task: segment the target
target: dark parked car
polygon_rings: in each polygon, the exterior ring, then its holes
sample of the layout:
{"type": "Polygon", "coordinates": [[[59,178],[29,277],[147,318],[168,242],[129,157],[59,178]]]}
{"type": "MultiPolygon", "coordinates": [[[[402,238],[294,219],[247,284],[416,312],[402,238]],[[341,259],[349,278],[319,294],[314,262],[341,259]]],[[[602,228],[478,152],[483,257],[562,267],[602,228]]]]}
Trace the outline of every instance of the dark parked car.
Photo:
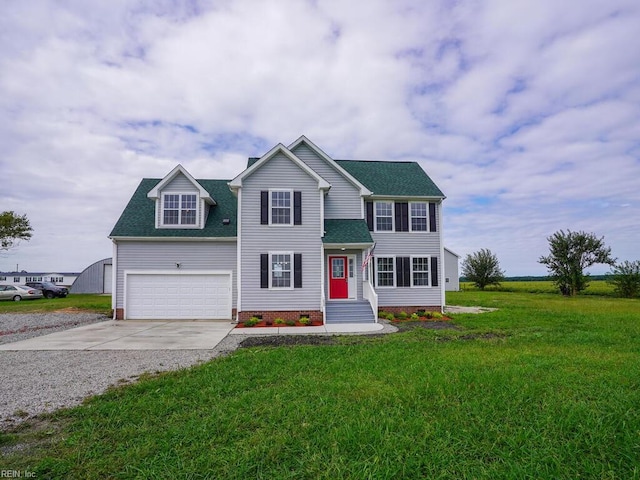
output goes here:
{"type": "Polygon", "coordinates": [[[26,282],[27,286],[41,290],[44,296],[49,299],[56,297],[60,297],[62,298],[68,296],[68,289],[54,284],[50,282],[26,282]]]}

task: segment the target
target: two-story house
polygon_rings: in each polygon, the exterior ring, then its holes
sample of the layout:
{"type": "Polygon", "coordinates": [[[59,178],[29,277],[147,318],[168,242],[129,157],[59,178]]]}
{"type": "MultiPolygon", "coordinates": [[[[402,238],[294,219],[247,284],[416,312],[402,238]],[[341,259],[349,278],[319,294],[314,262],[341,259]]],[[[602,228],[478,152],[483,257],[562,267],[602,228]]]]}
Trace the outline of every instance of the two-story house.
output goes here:
{"type": "Polygon", "coordinates": [[[117,319],[246,319],[250,317],[297,319],[303,316],[326,322],[376,322],[378,310],[396,311],[441,310],[444,304],[444,280],[441,206],[445,197],[417,162],[334,160],[304,136],[287,147],[280,143],[260,158],[250,158],[246,169],[232,180],[196,180],[180,164],[163,179],[143,179],[109,236],[113,242],[113,307],[117,319]]]}

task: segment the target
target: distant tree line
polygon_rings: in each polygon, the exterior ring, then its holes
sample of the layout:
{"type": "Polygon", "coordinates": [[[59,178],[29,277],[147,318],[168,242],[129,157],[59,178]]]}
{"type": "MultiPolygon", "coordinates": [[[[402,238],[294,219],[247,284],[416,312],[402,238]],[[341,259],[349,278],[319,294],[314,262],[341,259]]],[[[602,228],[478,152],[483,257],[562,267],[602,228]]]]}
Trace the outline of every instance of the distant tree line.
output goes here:
{"type": "Polygon", "coordinates": [[[500,282],[513,281],[552,281],[558,288],[559,292],[566,296],[574,296],[587,288],[590,280],[605,280],[613,285],[615,294],[622,297],[632,298],[640,296],[640,261],[626,261],[619,263],[611,254],[611,248],[605,245],[603,237],[599,238],[593,233],[566,231],[560,230],[547,238],[549,245],[549,255],[540,257],[539,262],[547,267],[549,276],[527,276],[505,277],[500,267],[497,256],[488,249],[482,249],[466,256],[462,263],[462,274],[460,281],[471,282],[480,290],[490,285],[500,286],[500,282]],[[611,271],[605,275],[590,276],[585,270],[597,263],[611,266],[611,271]]]}

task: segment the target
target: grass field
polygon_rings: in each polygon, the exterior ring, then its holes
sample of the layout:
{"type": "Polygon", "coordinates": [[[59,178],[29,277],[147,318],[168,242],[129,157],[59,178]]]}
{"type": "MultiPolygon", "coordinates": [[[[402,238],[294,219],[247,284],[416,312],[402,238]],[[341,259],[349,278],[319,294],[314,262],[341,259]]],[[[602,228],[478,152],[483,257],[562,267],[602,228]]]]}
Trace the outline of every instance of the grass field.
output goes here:
{"type": "MultiPolygon", "coordinates": [[[[554,285],[552,281],[504,281],[498,287],[494,286],[485,287],[487,291],[517,292],[538,293],[558,293],[558,288],[554,285]]],[[[613,296],[614,292],[613,285],[603,280],[591,280],[586,290],[580,293],[580,295],[598,295],[613,296]]],[[[461,282],[460,286],[462,290],[466,291],[473,290],[477,290],[471,282],[461,282]]]]}
{"type": "Polygon", "coordinates": [[[497,311],[480,315],[456,315],[453,321],[461,330],[429,330],[417,327],[401,333],[377,337],[342,337],[337,345],[241,349],[231,355],[185,371],[145,378],[135,385],[117,388],[77,408],[32,422],[30,426],[0,436],[0,448],[21,444],[21,449],[0,459],[3,469],[36,471],[37,478],[93,478],[358,479],[473,478],[477,479],[640,478],[640,301],[598,296],[564,298],[559,295],[493,291],[466,291],[447,293],[448,304],[495,306],[497,311]]]}
{"type": "Polygon", "coordinates": [[[98,313],[108,314],[111,310],[111,295],[73,294],[64,298],[25,300],[19,302],[7,301],[0,301],[0,314],[5,313],[27,313],[48,312],[67,309],[74,309],[92,311],[98,313]]]}

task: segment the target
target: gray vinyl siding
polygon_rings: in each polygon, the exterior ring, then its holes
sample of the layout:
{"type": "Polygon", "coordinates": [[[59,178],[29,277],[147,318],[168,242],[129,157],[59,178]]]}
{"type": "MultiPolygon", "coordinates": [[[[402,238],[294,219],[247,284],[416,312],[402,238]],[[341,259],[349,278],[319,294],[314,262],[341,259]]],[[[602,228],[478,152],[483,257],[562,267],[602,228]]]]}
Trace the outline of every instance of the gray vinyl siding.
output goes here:
{"type": "Polygon", "coordinates": [[[360,250],[325,250],[325,269],[324,282],[326,298],[329,301],[329,287],[328,283],[329,275],[328,257],[331,255],[343,255],[348,256],[356,254],[354,267],[355,271],[356,284],[357,292],[355,300],[363,300],[363,288],[362,284],[363,280],[363,273],[361,268],[362,262],[362,254],[360,250]]]}
{"type": "MultiPolygon", "coordinates": [[[[371,232],[372,237],[376,243],[374,257],[392,256],[397,257],[420,256],[438,257],[438,275],[441,280],[444,263],[440,257],[440,236],[439,231],[441,227],[440,214],[441,209],[437,207],[436,211],[438,228],[438,232],[371,232]]],[[[442,302],[441,297],[442,279],[437,287],[376,287],[380,307],[389,306],[439,306],[442,302]]]]}
{"type": "Polygon", "coordinates": [[[278,154],[248,177],[244,179],[241,194],[240,228],[242,285],[241,306],[242,311],[257,310],[319,310],[321,301],[321,265],[322,257],[320,232],[321,228],[320,207],[320,193],[318,189],[318,182],[283,155],[278,154]],[[260,275],[260,255],[271,252],[289,252],[302,254],[302,288],[288,289],[271,289],[261,288],[260,275]],[[288,189],[302,192],[302,224],[292,226],[260,225],[260,192],[268,189],[288,189]]]}
{"type": "Polygon", "coordinates": [[[112,265],[112,258],[106,258],[92,264],[83,271],[74,282],[70,290],[70,293],[97,293],[101,294],[105,292],[104,275],[105,265],[112,265]]]}
{"type": "Polygon", "coordinates": [[[183,193],[188,192],[197,192],[197,189],[195,187],[187,177],[181,173],[180,173],[163,188],[161,192],[179,192],[183,193]]]}
{"type": "Polygon", "coordinates": [[[233,270],[232,287],[232,308],[236,307],[237,292],[236,285],[237,272],[236,263],[237,250],[235,241],[225,242],[203,241],[162,241],[158,242],[140,241],[118,241],[117,246],[118,256],[117,271],[112,273],[117,276],[117,308],[123,308],[124,292],[124,270],[176,270],[176,263],[181,263],[181,270],[233,270]]]}
{"type": "Polygon", "coordinates": [[[293,150],[294,154],[309,166],[322,177],[331,184],[331,188],[325,197],[325,219],[350,219],[363,218],[362,214],[361,199],[359,190],[342,175],[303,143],[293,150]]]}

